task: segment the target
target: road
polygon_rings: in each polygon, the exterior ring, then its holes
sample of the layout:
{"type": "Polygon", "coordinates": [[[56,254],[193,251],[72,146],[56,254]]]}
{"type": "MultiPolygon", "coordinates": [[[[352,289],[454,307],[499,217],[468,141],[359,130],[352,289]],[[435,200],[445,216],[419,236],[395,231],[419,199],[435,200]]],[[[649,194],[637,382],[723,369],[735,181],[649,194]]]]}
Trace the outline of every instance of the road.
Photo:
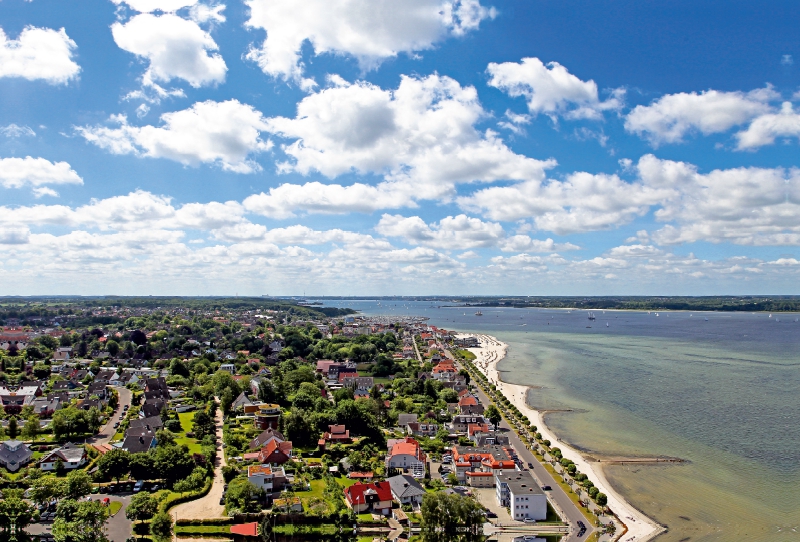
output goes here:
{"type": "Polygon", "coordinates": [[[217,441],[217,456],[212,487],[207,495],[198,499],[177,505],[171,512],[174,519],[200,519],[224,517],[224,506],[219,504],[224,488],[224,479],[222,475],[222,467],[226,465],[226,461],[224,451],[221,447],[223,440],[223,417],[221,408],[217,408],[215,420],[217,441]]]}
{"type": "MultiPolygon", "coordinates": [[[[540,485],[550,485],[553,489],[547,492],[551,503],[559,510],[562,519],[570,525],[570,533],[561,539],[561,542],[584,540],[592,534],[594,529],[578,507],[569,497],[563,489],[558,485],[553,477],[520,439],[516,432],[512,430],[505,419],[499,425],[499,429],[508,435],[510,443],[517,452],[519,458],[527,468],[527,463],[531,463],[535,466],[531,471],[540,485]],[[586,533],[580,537],[576,536],[579,531],[577,521],[582,521],[587,527],[586,533]]],[[[476,386],[478,398],[487,408],[492,402],[480,388],[476,386]]]]}
{"type": "Polygon", "coordinates": [[[95,436],[85,441],[90,444],[108,444],[113,438],[116,432],[114,425],[118,420],[119,417],[124,411],[125,404],[130,408],[132,396],[132,392],[126,388],[122,387],[114,387],[119,393],[119,403],[116,409],[107,422],[95,436]]]}

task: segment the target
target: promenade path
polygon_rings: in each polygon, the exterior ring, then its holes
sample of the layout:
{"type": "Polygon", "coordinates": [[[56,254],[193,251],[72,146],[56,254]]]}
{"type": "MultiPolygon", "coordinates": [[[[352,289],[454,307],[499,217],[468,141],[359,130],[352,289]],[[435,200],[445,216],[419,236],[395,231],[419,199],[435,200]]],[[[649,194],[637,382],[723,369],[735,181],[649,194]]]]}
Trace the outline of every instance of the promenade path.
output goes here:
{"type": "MultiPolygon", "coordinates": [[[[552,490],[547,492],[550,501],[561,515],[563,520],[570,525],[570,532],[562,538],[560,542],[573,542],[587,539],[595,530],[578,507],[558,484],[553,477],[537,459],[534,455],[521,440],[513,429],[508,424],[504,418],[499,425],[499,429],[509,437],[509,442],[517,452],[519,458],[527,469],[528,463],[534,464],[534,468],[530,470],[540,486],[547,485],[551,486],[552,490]],[[586,531],[581,537],[577,536],[579,529],[577,521],[582,521],[586,526],[586,531]]],[[[492,403],[485,393],[476,385],[478,398],[485,407],[492,403]]],[[[452,355],[449,351],[445,351],[446,355],[452,359],[452,355]]],[[[458,368],[464,367],[456,361],[458,368]]]]}

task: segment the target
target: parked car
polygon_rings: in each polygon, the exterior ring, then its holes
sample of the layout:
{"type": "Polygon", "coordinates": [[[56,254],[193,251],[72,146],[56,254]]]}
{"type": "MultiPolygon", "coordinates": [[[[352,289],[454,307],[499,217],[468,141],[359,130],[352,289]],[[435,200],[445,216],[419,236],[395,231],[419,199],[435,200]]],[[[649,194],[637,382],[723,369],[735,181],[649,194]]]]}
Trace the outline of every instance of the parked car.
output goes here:
{"type": "Polygon", "coordinates": [[[223,496],[220,498],[219,505],[225,506],[225,496],[223,496]]]}
{"type": "Polygon", "coordinates": [[[143,489],[144,485],[144,481],[142,480],[138,480],[140,481],[137,481],[133,489],[133,490],[135,493],[139,492],[143,489]]]}
{"type": "Polygon", "coordinates": [[[486,512],[486,516],[487,518],[491,518],[493,519],[498,517],[496,513],[492,511],[488,511],[486,512]]]}
{"type": "Polygon", "coordinates": [[[534,466],[532,462],[528,462],[528,468],[533,470],[534,466]]]}
{"type": "Polygon", "coordinates": [[[531,524],[535,524],[536,522],[536,520],[532,518],[524,518],[523,521],[525,523],[531,524]]]}
{"type": "Polygon", "coordinates": [[[542,490],[547,491],[551,491],[552,489],[553,488],[549,485],[544,485],[543,487],[542,485],[542,490]]]}
{"type": "Polygon", "coordinates": [[[119,422],[115,422],[113,426],[115,429],[119,427],[120,425],[120,423],[119,422]]]}
{"type": "Polygon", "coordinates": [[[106,497],[107,498],[102,499],[102,501],[101,501],[104,506],[109,506],[110,504],[110,498],[106,497]]]}

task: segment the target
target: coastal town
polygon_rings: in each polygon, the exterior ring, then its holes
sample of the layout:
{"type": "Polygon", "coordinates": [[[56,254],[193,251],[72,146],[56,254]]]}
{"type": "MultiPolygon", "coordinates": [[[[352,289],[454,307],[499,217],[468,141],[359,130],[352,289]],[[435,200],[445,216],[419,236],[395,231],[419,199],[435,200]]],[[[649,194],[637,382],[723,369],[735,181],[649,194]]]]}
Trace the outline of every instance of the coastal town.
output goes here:
{"type": "Polygon", "coordinates": [[[551,434],[540,414],[526,406],[524,387],[502,383],[495,368],[508,348],[494,337],[471,335],[439,328],[421,317],[363,317],[350,310],[297,302],[142,299],[137,301],[20,303],[0,306],[0,400],[3,408],[0,429],[0,532],[5,540],[75,541],[180,540],[355,540],[640,541],[661,530],[611,489],[601,471],[551,434]]]}

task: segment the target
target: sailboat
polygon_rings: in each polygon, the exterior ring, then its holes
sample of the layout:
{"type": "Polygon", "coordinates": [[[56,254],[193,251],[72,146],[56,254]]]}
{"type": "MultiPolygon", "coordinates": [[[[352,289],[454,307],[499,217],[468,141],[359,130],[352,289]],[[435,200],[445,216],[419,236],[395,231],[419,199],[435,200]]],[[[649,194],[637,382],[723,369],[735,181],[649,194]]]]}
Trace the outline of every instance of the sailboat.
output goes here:
{"type": "Polygon", "coordinates": [[[476,317],[477,316],[481,316],[483,315],[482,311],[479,310],[475,312],[476,317]]]}
{"type": "Polygon", "coordinates": [[[588,319],[592,321],[596,319],[593,312],[590,311],[588,317],[588,319]]]}

